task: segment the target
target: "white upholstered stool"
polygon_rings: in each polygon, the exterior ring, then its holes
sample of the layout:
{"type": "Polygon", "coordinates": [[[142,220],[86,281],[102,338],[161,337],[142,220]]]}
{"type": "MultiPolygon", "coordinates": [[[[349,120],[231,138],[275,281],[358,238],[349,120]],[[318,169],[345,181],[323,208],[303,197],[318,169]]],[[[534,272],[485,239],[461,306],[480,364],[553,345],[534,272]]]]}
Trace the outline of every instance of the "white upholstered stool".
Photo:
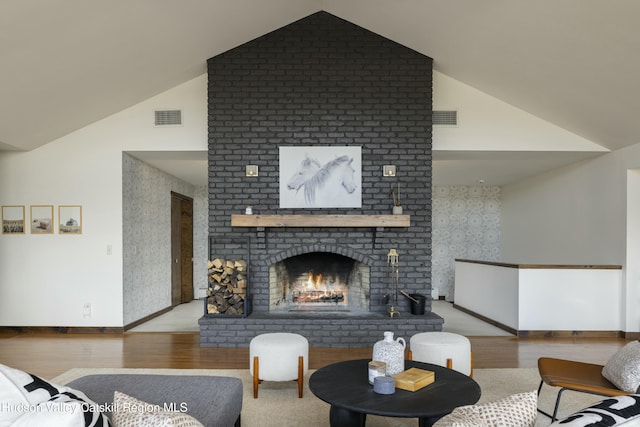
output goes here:
{"type": "Polygon", "coordinates": [[[424,332],[412,336],[409,343],[411,359],[415,361],[435,364],[456,370],[469,376],[473,375],[472,374],[471,347],[469,339],[459,334],[444,332],[424,332]]]}
{"type": "Polygon", "coordinates": [[[282,381],[297,380],[299,397],[302,398],[303,392],[303,379],[308,369],[308,340],[299,334],[289,333],[266,333],[254,337],[250,343],[250,372],[253,378],[254,399],[258,397],[258,384],[263,381],[282,381]]]}

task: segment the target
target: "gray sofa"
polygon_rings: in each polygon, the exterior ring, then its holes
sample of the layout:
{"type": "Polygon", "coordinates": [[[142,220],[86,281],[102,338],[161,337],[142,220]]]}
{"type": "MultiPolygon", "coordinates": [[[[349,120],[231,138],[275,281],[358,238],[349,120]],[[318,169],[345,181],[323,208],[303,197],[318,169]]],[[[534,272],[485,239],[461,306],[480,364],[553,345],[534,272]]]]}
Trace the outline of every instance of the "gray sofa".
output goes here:
{"type": "MultiPolygon", "coordinates": [[[[148,403],[157,404],[162,407],[173,404],[178,408],[186,405],[186,413],[195,418],[207,427],[240,427],[240,415],[243,401],[242,384],[241,379],[230,377],[208,376],[124,374],[102,374],[85,376],[69,382],[67,386],[84,392],[88,397],[99,405],[111,405],[115,391],[121,392],[148,403]]],[[[111,417],[111,413],[105,412],[107,416],[111,417]]]]}

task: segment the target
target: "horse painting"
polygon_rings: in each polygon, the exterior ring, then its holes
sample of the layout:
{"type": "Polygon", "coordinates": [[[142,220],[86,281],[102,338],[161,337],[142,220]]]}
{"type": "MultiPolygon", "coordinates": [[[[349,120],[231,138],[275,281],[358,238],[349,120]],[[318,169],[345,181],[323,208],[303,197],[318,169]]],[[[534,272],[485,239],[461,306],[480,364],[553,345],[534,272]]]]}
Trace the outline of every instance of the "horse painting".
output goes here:
{"type": "Polygon", "coordinates": [[[358,187],[355,177],[355,170],[352,164],[354,158],[344,155],[332,160],[321,166],[317,160],[306,156],[300,166],[287,183],[287,189],[297,193],[302,189],[305,205],[309,207],[350,207],[355,203],[347,197],[342,190],[346,191],[347,196],[353,194],[358,187]]]}
{"type": "Polygon", "coordinates": [[[306,157],[301,163],[300,168],[296,171],[287,184],[287,188],[290,190],[298,191],[301,187],[305,185],[306,181],[312,178],[315,174],[321,167],[320,163],[317,160],[306,157]]]}

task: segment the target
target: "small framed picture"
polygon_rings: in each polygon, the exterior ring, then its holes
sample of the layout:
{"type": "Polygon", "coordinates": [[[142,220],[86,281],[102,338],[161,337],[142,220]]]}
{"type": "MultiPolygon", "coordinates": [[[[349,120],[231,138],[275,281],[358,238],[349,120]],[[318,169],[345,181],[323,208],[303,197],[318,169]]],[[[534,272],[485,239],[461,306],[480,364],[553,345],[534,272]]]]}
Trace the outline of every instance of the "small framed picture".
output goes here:
{"type": "Polygon", "coordinates": [[[53,205],[30,205],[31,234],[53,234],[53,230],[54,226],[53,221],[53,205]]]}
{"type": "Polygon", "coordinates": [[[25,206],[2,206],[2,234],[25,234],[25,206]]]}
{"type": "Polygon", "coordinates": [[[58,214],[59,228],[59,234],[82,234],[82,205],[60,205],[58,214]]]}

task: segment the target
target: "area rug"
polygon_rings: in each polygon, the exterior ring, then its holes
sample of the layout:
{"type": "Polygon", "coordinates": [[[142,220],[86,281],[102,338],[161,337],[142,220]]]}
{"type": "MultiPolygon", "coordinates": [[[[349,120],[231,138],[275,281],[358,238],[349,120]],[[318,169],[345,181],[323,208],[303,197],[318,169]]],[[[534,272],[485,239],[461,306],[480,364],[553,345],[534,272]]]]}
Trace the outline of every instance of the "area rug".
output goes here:
{"type": "MultiPolygon", "coordinates": [[[[315,397],[308,388],[308,376],[312,374],[312,369],[305,380],[304,396],[301,400],[297,396],[297,386],[295,382],[265,382],[260,385],[258,399],[253,398],[252,378],[248,370],[231,369],[225,370],[195,369],[139,369],[117,368],[75,368],[53,379],[54,383],[63,384],[85,375],[126,373],[143,374],[192,375],[232,376],[242,379],[244,395],[243,399],[242,422],[243,427],[295,427],[303,425],[307,427],[325,427],[329,425],[329,405],[315,397]]],[[[512,394],[537,390],[540,381],[537,369],[475,369],[472,376],[482,388],[482,395],[479,403],[490,402],[512,394]]],[[[601,397],[566,390],[563,394],[560,416],[567,415],[602,399],[601,397]]],[[[414,427],[418,425],[417,419],[404,419],[367,415],[367,427],[414,427]]],[[[558,390],[545,385],[542,390],[539,403],[541,409],[551,412],[558,390]]],[[[536,427],[549,426],[550,419],[539,414],[536,427]]]]}

